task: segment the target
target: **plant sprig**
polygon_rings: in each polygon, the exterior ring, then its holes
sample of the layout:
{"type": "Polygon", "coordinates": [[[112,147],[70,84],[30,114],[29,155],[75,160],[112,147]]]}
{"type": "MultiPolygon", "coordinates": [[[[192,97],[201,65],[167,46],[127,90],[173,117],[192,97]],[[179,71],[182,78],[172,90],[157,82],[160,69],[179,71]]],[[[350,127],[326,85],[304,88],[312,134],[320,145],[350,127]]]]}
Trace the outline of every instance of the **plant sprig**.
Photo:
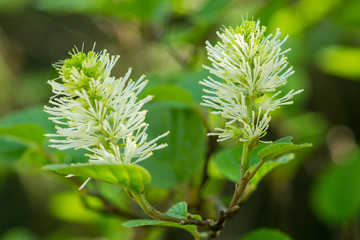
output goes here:
{"type": "MultiPolygon", "coordinates": [[[[205,87],[202,105],[212,108],[212,113],[219,115],[227,120],[224,128],[215,128],[216,132],[207,134],[211,136],[218,136],[218,142],[233,138],[243,145],[239,163],[240,180],[235,185],[233,196],[227,208],[219,211],[217,219],[204,219],[187,212],[187,205],[181,204],[183,211],[179,215],[173,208],[164,213],[154,208],[145,197],[145,184],[152,180],[148,170],[136,164],[150,157],[154,151],[166,147],[167,143],[159,144],[155,142],[169,134],[169,131],[147,142],[147,132],[148,124],[144,122],[147,111],[142,109],[143,105],[151,100],[151,95],[139,100],[137,97],[147,84],[143,76],[135,82],[130,79],[131,68],[123,78],[117,79],[111,76],[111,70],[120,56],[111,56],[105,51],[98,53],[91,51],[86,54],[75,49],[70,58],[55,65],[60,78],[49,81],[55,95],[49,100],[53,107],[45,106],[45,111],[53,116],[49,118],[56,123],[57,134],[48,134],[51,139],[51,146],[61,150],[71,148],[88,150],[89,163],[68,165],[48,165],[46,169],[55,170],[68,176],[81,176],[89,179],[80,186],[81,190],[91,178],[118,185],[125,189],[131,199],[135,201],[147,215],[155,220],[154,224],[163,223],[175,223],[175,226],[197,226],[190,230],[196,239],[208,240],[216,238],[224,227],[226,221],[238,211],[242,203],[249,195],[254,188],[255,176],[257,181],[276,165],[276,159],[287,153],[310,146],[311,144],[294,145],[291,141],[291,137],[284,138],[271,144],[261,139],[266,135],[271,119],[270,113],[284,105],[291,105],[293,97],[301,92],[292,90],[280,97],[281,93],[277,88],[283,86],[294,72],[288,65],[285,55],[290,49],[284,50],[280,49],[288,36],[281,40],[279,29],[275,34],[265,35],[266,28],[258,22],[245,19],[240,26],[233,28],[224,28],[221,33],[217,33],[221,40],[214,45],[207,42],[208,57],[212,65],[204,67],[221,80],[209,77],[199,82],[205,87]],[[259,151],[257,165],[250,167],[251,153],[260,142],[270,144],[259,151]],[[268,169],[261,172],[261,166],[268,165],[268,169]]],[[[204,185],[206,178],[201,181],[200,188],[204,185]]],[[[105,204],[109,204],[104,198],[100,198],[105,204]]],[[[208,159],[214,148],[208,154],[208,159]]]]}

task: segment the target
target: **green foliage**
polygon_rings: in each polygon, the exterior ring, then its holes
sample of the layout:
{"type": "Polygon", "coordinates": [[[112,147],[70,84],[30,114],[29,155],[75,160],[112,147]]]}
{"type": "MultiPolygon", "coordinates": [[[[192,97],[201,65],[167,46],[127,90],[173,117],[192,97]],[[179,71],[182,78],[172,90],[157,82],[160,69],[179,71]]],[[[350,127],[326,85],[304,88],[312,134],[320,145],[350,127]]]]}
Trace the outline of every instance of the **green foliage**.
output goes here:
{"type": "Polygon", "coordinates": [[[88,158],[84,156],[85,151],[72,149],[61,151],[53,150],[53,152],[48,152],[47,147],[43,146],[48,142],[44,134],[47,133],[51,133],[55,130],[53,122],[48,120],[48,115],[43,110],[43,106],[35,106],[27,108],[12,113],[1,119],[0,126],[0,143],[2,147],[0,150],[0,160],[17,160],[23,157],[25,153],[29,153],[33,154],[30,160],[33,160],[41,158],[48,157],[43,163],[49,163],[54,160],[48,158],[52,156],[54,159],[58,159],[63,163],[69,164],[75,162],[87,162],[88,158]]]}
{"type": "Polygon", "coordinates": [[[291,238],[287,235],[276,229],[272,229],[260,228],[262,229],[258,229],[238,239],[239,240],[291,240],[291,238]]]}
{"type": "MultiPolygon", "coordinates": [[[[144,226],[158,225],[159,224],[163,223],[167,223],[167,222],[151,219],[135,219],[137,220],[132,220],[124,222],[123,223],[122,225],[129,228],[144,226]]],[[[179,224],[174,223],[173,222],[174,226],[179,225],[179,224]]]]}
{"type": "Polygon", "coordinates": [[[297,114],[296,115],[288,114],[281,117],[286,118],[286,121],[282,123],[282,128],[281,126],[282,131],[288,132],[291,136],[295,136],[298,141],[309,141],[313,143],[315,148],[319,146],[324,142],[326,138],[326,134],[329,129],[329,123],[324,116],[319,113],[315,112],[305,112],[307,113],[297,114]]]}
{"type": "Polygon", "coordinates": [[[317,63],[321,70],[329,74],[340,77],[345,78],[352,80],[356,80],[360,79],[360,71],[359,67],[360,57],[360,48],[353,47],[339,46],[332,46],[325,48],[320,51],[317,56],[317,63]]]}
{"type": "MultiPolygon", "coordinates": [[[[234,182],[240,182],[241,176],[239,159],[241,158],[242,150],[242,146],[240,143],[240,145],[222,150],[216,153],[213,159],[214,164],[216,167],[220,172],[222,174],[228,179],[234,182]]],[[[254,149],[251,153],[250,167],[256,165],[259,161],[258,157],[257,156],[257,152],[266,145],[264,144],[259,144],[259,146],[254,149]]]]}
{"type": "Polygon", "coordinates": [[[287,153],[293,152],[293,151],[312,146],[312,144],[300,144],[296,145],[291,142],[292,138],[293,137],[286,137],[276,141],[270,145],[264,148],[258,152],[258,156],[261,160],[266,161],[273,159],[287,153]]]}
{"type": "Polygon", "coordinates": [[[201,10],[196,16],[196,20],[201,23],[205,23],[208,24],[213,22],[216,21],[216,17],[218,17],[225,13],[225,12],[231,5],[234,1],[235,0],[226,0],[219,2],[221,1],[213,0],[208,0],[201,10]]]}
{"type": "Polygon", "coordinates": [[[55,131],[54,124],[49,119],[48,121],[49,115],[43,111],[43,105],[37,105],[39,106],[35,106],[15,111],[1,119],[0,125],[3,126],[12,126],[18,124],[24,124],[28,123],[35,124],[41,127],[45,130],[46,133],[51,133],[55,131]]]}
{"type": "MultiPolygon", "coordinates": [[[[286,154],[279,157],[273,160],[270,160],[264,163],[252,179],[250,180],[251,188],[255,188],[261,180],[261,179],[265,177],[270,171],[279,166],[287,163],[293,159],[294,159],[295,155],[296,154],[291,153],[290,154],[286,154]]],[[[252,166],[249,171],[253,171],[255,167],[256,166],[252,166]]]]}
{"type": "Polygon", "coordinates": [[[242,150],[242,146],[238,146],[230,148],[218,152],[214,157],[213,160],[214,164],[223,176],[230,180],[234,182],[239,182],[241,178],[240,168],[240,164],[239,163],[238,158],[241,157],[242,150]]]}
{"type": "MultiPolygon", "coordinates": [[[[15,160],[31,157],[28,160],[44,158],[43,147],[46,139],[44,135],[46,132],[44,126],[47,127],[50,122],[46,119],[41,119],[45,114],[39,107],[32,107],[34,108],[25,109],[8,115],[3,118],[0,123],[0,142],[1,146],[0,151],[0,162],[14,165],[15,160]]],[[[34,160],[31,164],[35,164],[34,160]]],[[[40,165],[38,163],[34,165],[40,165]]]]}
{"type": "Polygon", "coordinates": [[[167,12],[169,5],[167,1],[162,0],[146,1],[138,0],[126,1],[96,0],[80,0],[76,1],[66,0],[56,0],[52,1],[40,0],[35,1],[35,8],[41,11],[53,13],[61,13],[65,12],[70,13],[77,13],[81,14],[92,13],[103,15],[109,15],[120,16],[124,19],[136,19],[143,20],[151,22],[156,22],[166,17],[167,12]]]}
{"type": "MultiPolygon", "coordinates": [[[[261,144],[254,149],[251,154],[250,170],[254,169],[256,165],[260,161],[259,157],[264,157],[265,161],[266,161],[253,178],[250,182],[252,185],[252,187],[257,187],[256,186],[265,175],[273,169],[278,166],[284,164],[288,162],[294,158],[294,154],[286,154],[288,153],[305,147],[309,147],[312,145],[308,144],[294,145],[291,141],[292,137],[286,137],[276,141],[272,145],[261,144]],[[273,159],[275,160],[268,160],[273,159]]],[[[226,149],[219,152],[215,155],[213,160],[218,170],[228,179],[234,182],[240,182],[241,176],[239,159],[241,158],[242,148],[240,145],[235,147],[226,149]]]]}
{"type": "Polygon", "coordinates": [[[16,142],[6,139],[0,138],[0,146],[1,144],[0,153],[0,163],[2,163],[6,162],[10,163],[15,160],[20,158],[24,153],[27,149],[28,148],[24,145],[20,143],[16,142]]]}
{"type": "Polygon", "coordinates": [[[0,12],[3,13],[16,12],[20,11],[26,7],[28,0],[2,0],[0,3],[0,12]]]}
{"type": "Polygon", "coordinates": [[[313,209],[319,218],[326,223],[333,224],[337,224],[342,223],[356,216],[360,210],[360,192],[357,186],[360,186],[360,155],[356,153],[342,160],[345,165],[335,165],[333,164],[321,174],[314,184],[311,197],[313,209]]]}
{"type": "Polygon", "coordinates": [[[66,174],[70,174],[84,177],[91,178],[103,181],[113,184],[118,185],[124,188],[139,194],[142,193],[145,184],[151,181],[150,175],[147,170],[142,167],[137,165],[115,164],[99,164],[87,163],[89,164],[65,165],[47,165],[43,169],[56,171],[60,173],[66,174]]]}
{"type": "MultiPolygon", "coordinates": [[[[181,225],[177,223],[160,221],[159,220],[147,219],[135,219],[137,220],[132,220],[124,222],[123,223],[122,225],[129,228],[143,226],[153,226],[151,225],[163,226],[174,227],[183,229],[188,231],[192,234],[195,234],[195,231],[196,227],[192,225],[181,225]]],[[[185,202],[179,202],[170,208],[166,213],[168,215],[173,217],[182,218],[186,218],[187,214],[187,203],[185,202]]]]}
{"type": "MultiPolygon", "coordinates": [[[[214,157],[214,161],[216,166],[221,173],[228,179],[234,182],[240,182],[241,176],[240,169],[240,165],[238,159],[241,155],[242,149],[241,147],[235,147],[224,150],[220,152],[214,157]]],[[[266,161],[251,180],[250,180],[249,184],[249,188],[253,191],[261,180],[263,178],[272,170],[277,167],[281,165],[285,164],[294,159],[295,155],[293,154],[285,154],[273,160],[266,161]]],[[[252,163],[249,171],[253,171],[259,161],[260,160],[256,157],[258,149],[255,149],[251,157],[252,159],[252,163]]]]}
{"type": "MultiPolygon", "coordinates": [[[[270,32],[279,27],[284,35],[291,34],[285,48],[292,47],[289,58],[296,72],[281,92],[286,92],[291,89],[305,89],[304,94],[296,97],[293,107],[286,107],[275,113],[271,126],[270,136],[292,135],[299,142],[312,142],[316,147],[296,153],[296,159],[292,160],[294,154],[288,154],[266,161],[250,184],[255,185],[272,169],[288,163],[286,167],[279,169],[276,176],[292,176],[306,157],[317,150],[316,158],[307,162],[306,169],[318,169],[328,155],[325,146],[332,120],[350,119],[346,122],[358,139],[356,107],[348,108],[356,97],[356,87],[353,83],[343,84],[343,79],[359,80],[359,50],[356,46],[360,19],[360,1],[352,0],[246,1],[227,0],[223,1],[159,0],[152,1],[134,0],[115,1],[111,0],[5,0],[0,3],[1,20],[0,55],[0,90],[1,114],[14,111],[0,121],[0,187],[5,203],[19,195],[7,195],[6,189],[14,187],[14,181],[1,173],[8,171],[19,177],[22,183],[17,192],[25,192],[24,207],[27,202],[36,203],[24,209],[13,205],[11,216],[5,213],[0,224],[12,222],[10,217],[22,212],[20,225],[26,225],[28,229],[5,229],[2,239],[38,239],[31,233],[40,231],[30,226],[41,226],[41,237],[48,240],[61,239],[91,239],[100,236],[111,239],[130,239],[135,234],[117,222],[110,223],[86,210],[75,190],[70,198],[70,193],[57,193],[65,187],[60,182],[50,178],[48,174],[37,173],[30,178],[23,159],[27,158],[30,164],[39,164],[40,158],[55,156],[53,160],[68,164],[75,162],[87,162],[84,151],[76,150],[61,151],[38,147],[46,144],[41,134],[54,132],[54,126],[41,106],[26,108],[33,103],[44,105],[51,89],[44,87],[47,79],[56,78],[50,64],[61,56],[75,44],[79,47],[85,41],[85,48],[91,48],[93,41],[97,42],[97,48],[107,48],[121,55],[126,62],[116,67],[119,73],[133,66],[137,74],[155,75],[163,85],[154,87],[155,77],[149,77],[149,86],[142,95],[154,95],[147,122],[156,126],[150,129],[150,139],[170,129],[170,135],[161,141],[170,143],[168,148],[154,153],[153,157],[141,163],[152,173],[152,185],[166,187],[161,194],[151,189],[146,190],[147,196],[156,195],[152,200],[156,205],[165,198],[184,199],[192,199],[195,190],[187,184],[201,175],[206,142],[203,119],[207,115],[191,105],[201,102],[202,88],[197,82],[207,77],[207,71],[201,69],[202,64],[208,65],[205,55],[204,43],[207,39],[214,44],[216,35],[214,29],[223,26],[240,24],[241,16],[258,17],[268,26],[270,32]],[[50,197],[50,214],[43,209],[50,197]],[[28,217],[27,212],[42,212],[34,218],[28,217]],[[28,184],[38,185],[38,193],[30,188],[28,184]],[[26,77],[35,70],[38,74],[32,78],[26,77]],[[318,112],[309,112],[309,106],[318,112]],[[44,45],[41,39],[49,39],[44,45]]],[[[316,180],[311,196],[313,211],[323,222],[331,224],[342,224],[359,214],[359,161],[355,158],[344,158],[340,166],[333,164],[316,180]]],[[[240,172],[238,159],[241,154],[241,147],[230,148],[224,143],[210,161],[208,169],[211,174],[201,190],[206,193],[206,197],[219,196],[226,183],[220,174],[231,181],[240,182],[240,172]]],[[[122,208],[136,211],[125,192],[116,185],[91,181],[86,190],[97,190],[122,208]]],[[[245,236],[251,239],[273,239],[277,231],[263,229],[245,236]]],[[[155,227],[157,235],[151,234],[152,228],[146,228],[141,232],[144,239],[164,239],[165,229],[155,227]]],[[[338,231],[321,228],[307,232],[309,239],[318,239],[317,232],[333,237],[338,231]]],[[[294,228],[300,223],[305,230],[314,227],[302,217],[303,222],[292,221],[285,227],[294,228]]],[[[256,154],[260,149],[252,151],[250,171],[260,161],[256,154]]],[[[296,194],[307,186],[301,180],[292,190],[296,194]]],[[[211,119],[210,128],[222,125],[221,119],[211,119]]],[[[196,210],[211,212],[212,202],[196,210]]],[[[260,221],[247,214],[251,211],[243,211],[243,219],[250,218],[256,223],[260,221]]],[[[310,180],[315,177],[316,171],[307,171],[310,180]]],[[[294,207],[295,214],[303,208],[294,207]]],[[[151,224],[159,221],[148,219],[151,224]]],[[[160,227],[167,223],[155,223],[160,227]]]]}
{"type": "Polygon", "coordinates": [[[206,69],[198,70],[200,71],[194,72],[186,72],[179,77],[177,81],[177,83],[180,87],[184,88],[190,92],[193,98],[195,103],[198,104],[203,101],[202,100],[203,89],[200,84],[193,84],[196,83],[201,79],[203,79],[207,77],[208,73],[206,69]]]}
{"type": "Polygon", "coordinates": [[[206,138],[204,129],[201,117],[198,111],[194,108],[179,102],[168,102],[162,101],[155,103],[149,104],[147,117],[146,121],[149,125],[148,133],[150,139],[163,133],[169,130],[170,134],[162,140],[167,143],[168,147],[157,152],[149,159],[139,163],[149,170],[153,178],[151,184],[159,187],[170,188],[187,180],[195,174],[199,174],[204,159],[206,138]]]}
{"type": "Polygon", "coordinates": [[[35,124],[27,123],[22,123],[24,124],[20,124],[9,126],[0,126],[0,135],[4,135],[17,140],[25,144],[30,145],[37,145],[41,146],[45,140],[44,134],[46,133],[44,129],[41,127],[35,124]]]}
{"type": "MultiPolygon", "coordinates": [[[[53,195],[50,200],[49,209],[52,216],[59,220],[65,221],[73,223],[90,223],[99,222],[102,215],[85,207],[78,193],[73,191],[69,192],[61,192],[53,195]]],[[[95,198],[91,198],[90,204],[95,207],[101,206],[101,202],[95,198]]],[[[89,201],[89,199],[86,200],[89,201]]]]}
{"type": "Polygon", "coordinates": [[[168,101],[181,102],[187,104],[192,104],[193,102],[193,98],[191,94],[189,92],[182,88],[172,85],[157,85],[159,86],[155,86],[147,88],[146,90],[141,93],[139,97],[142,98],[146,97],[148,95],[153,95],[154,97],[153,101],[168,101]]]}
{"type": "Polygon", "coordinates": [[[166,213],[167,215],[179,218],[186,218],[187,214],[187,203],[185,202],[179,202],[169,209],[166,213]]]}
{"type": "Polygon", "coordinates": [[[7,232],[2,235],[0,239],[3,240],[37,240],[38,238],[29,230],[25,228],[20,227],[16,227],[7,231],[7,232]]]}

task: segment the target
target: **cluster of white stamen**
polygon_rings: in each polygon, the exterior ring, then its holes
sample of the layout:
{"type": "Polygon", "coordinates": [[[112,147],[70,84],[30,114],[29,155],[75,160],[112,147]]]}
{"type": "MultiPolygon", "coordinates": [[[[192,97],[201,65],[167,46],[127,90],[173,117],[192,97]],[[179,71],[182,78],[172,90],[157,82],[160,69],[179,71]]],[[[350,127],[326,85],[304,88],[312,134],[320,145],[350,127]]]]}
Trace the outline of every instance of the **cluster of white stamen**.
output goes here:
{"type": "Polygon", "coordinates": [[[210,107],[215,110],[211,113],[218,114],[227,119],[224,129],[219,128],[215,129],[220,133],[211,133],[208,135],[219,135],[219,142],[231,138],[237,138],[241,141],[249,141],[263,137],[266,133],[271,118],[267,114],[283,105],[293,104],[292,99],[294,95],[299,94],[302,90],[296,91],[292,90],[285,95],[279,98],[281,92],[276,89],[287,83],[287,78],[294,73],[292,67],[288,67],[288,63],[285,55],[290,49],[282,50],[281,47],[288,37],[281,40],[279,28],[274,35],[264,36],[266,29],[264,26],[260,26],[260,21],[253,21],[243,20],[242,24],[238,27],[234,28],[224,28],[221,33],[217,32],[221,40],[213,46],[208,42],[206,42],[208,54],[208,58],[211,62],[211,66],[204,66],[207,70],[222,80],[215,80],[210,77],[199,82],[206,87],[202,105],[210,107]]]}
{"type": "Polygon", "coordinates": [[[111,56],[105,51],[98,53],[92,51],[87,54],[76,50],[72,53],[71,58],[54,65],[60,74],[60,78],[49,81],[55,95],[49,100],[53,107],[45,106],[45,111],[53,116],[49,118],[56,123],[57,134],[47,134],[50,138],[51,146],[60,150],[72,148],[77,149],[81,148],[89,151],[90,162],[97,163],[130,164],[139,162],[151,156],[153,151],[166,147],[166,144],[157,145],[156,141],[166,136],[168,132],[148,142],[146,131],[149,125],[144,122],[147,110],[141,110],[144,104],[151,100],[151,95],[138,101],[137,96],[147,84],[142,75],[137,82],[130,80],[131,68],[123,78],[117,79],[110,76],[112,69],[119,57],[111,56]]]}

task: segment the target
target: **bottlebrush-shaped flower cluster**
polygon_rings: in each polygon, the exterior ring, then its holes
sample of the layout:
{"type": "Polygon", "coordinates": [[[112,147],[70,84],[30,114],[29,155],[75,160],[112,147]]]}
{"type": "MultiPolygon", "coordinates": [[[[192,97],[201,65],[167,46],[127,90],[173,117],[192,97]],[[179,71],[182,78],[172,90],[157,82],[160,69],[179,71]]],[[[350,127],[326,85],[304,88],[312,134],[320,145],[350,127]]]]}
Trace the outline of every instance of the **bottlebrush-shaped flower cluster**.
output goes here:
{"type": "Polygon", "coordinates": [[[217,132],[208,135],[219,135],[219,141],[234,138],[244,142],[249,141],[259,142],[257,141],[265,135],[271,118],[268,114],[282,105],[293,104],[292,99],[294,95],[299,94],[302,90],[295,91],[293,90],[282,96],[278,88],[286,84],[287,78],[294,73],[292,67],[288,67],[288,61],[284,54],[291,50],[289,49],[284,50],[281,48],[287,37],[280,39],[280,32],[278,28],[275,34],[265,35],[266,27],[260,25],[260,21],[253,21],[243,20],[242,24],[235,28],[230,27],[222,29],[222,31],[217,33],[221,40],[213,46],[206,41],[208,58],[211,62],[211,66],[204,66],[208,70],[218,78],[209,77],[199,83],[205,86],[202,106],[203,105],[210,107],[215,110],[211,113],[222,115],[227,121],[224,129],[216,128],[217,132]]]}
{"type": "Polygon", "coordinates": [[[147,110],[142,110],[143,105],[151,100],[151,95],[140,100],[137,97],[147,83],[142,76],[135,82],[130,79],[131,69],[129,69],[125,76],[119,79],[111,76],[111,71],[120,56],[111,56],[105,51],[98,53],[91,51],[86,54],[75,49],[71,54],[70,58],[55,64],[55,68],[59,71],[59,78],[49,81],[55,95],[50,100],[51,106],[45,106],[45,111],[52,115],[51,120],[56,123],[57,134],[47,134],[50,138],[51,146],[60,150],[72,148],[77,149],[81,148],[89,151],[90,162],[99,163],[130,164],[139,162],[151,156],[153,151],[167,146],[164,144],[156,145],[156,141],[168,134],[167,132],[148,142],[146,131],[149,125],[144,122],[147,110]]]}

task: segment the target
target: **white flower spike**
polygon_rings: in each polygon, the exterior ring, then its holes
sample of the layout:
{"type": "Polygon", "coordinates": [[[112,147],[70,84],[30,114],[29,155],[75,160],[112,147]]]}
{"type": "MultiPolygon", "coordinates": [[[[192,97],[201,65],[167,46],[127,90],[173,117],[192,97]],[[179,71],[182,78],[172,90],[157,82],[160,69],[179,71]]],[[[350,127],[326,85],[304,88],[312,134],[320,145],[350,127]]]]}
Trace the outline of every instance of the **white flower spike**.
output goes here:
{"type": "Polygon", "coordinates": [[[282,93],[276,89],[287,83],[287,78],[294,73],[292,67],[288,67],[288,63],[285,55],[290,49],[282,50],[281,47],[288,37],[288,36],[281,40],[279,28],[276,33],[265,36],[266,27],[260,25],[260,21],[256,21],[243,20],[242,24],[235,28],[225,28],[216,34],[222,39],[213,46],[208,42],[206,42],[208,54],[208,58],[213,66],[205,66],[203,67],[222,80],[216,80],[210,77],[199,82],[206,87],[202,105],[213,108],[213,114],[218,114],[227,119],[224,129],[217,128],[218,133],[211,133],[208,135],[218,135],[220,141],[232,138],[236,138],[240,141],[245,142],[259,139],[265,135],[271,117],[267,114],[283,105],[293,104],[292,100],[293,96],[302,92],[302,90],[294,91],[293,89],[282,97],[278,98],[282,93]]]}
{"type": "Polygon", "coordinates": [[[130,79],[131,68],[123,78],[117,79],[110,76],[112,69],[120,56],[111,56],[105,51],[98,53],[91,51],[86,54],[75,49],[71,54],[71,58],[54,65],[60,74],[59,78],[48,82],[52,87],[55,94],[50,100],[52,107],[45,106],[45,111],[53,116],[49,118],[56,123],[57,134],[47,134],[47,136],[52,137],[50,146],[59,149],[80,148],[88,150],[91,163],[132,164],[139,162],[151,156],[153,151],[166,147],[166,144],[157,145],[156,141],[168,135],[169,131],[148,142],[146,131],[148,124],[144,123],[146,111],[142,109],[143,105],[151,100],[151,95],[138,101],[137,96],[147,84],[143,75],[136,83],[130,79]]]}

